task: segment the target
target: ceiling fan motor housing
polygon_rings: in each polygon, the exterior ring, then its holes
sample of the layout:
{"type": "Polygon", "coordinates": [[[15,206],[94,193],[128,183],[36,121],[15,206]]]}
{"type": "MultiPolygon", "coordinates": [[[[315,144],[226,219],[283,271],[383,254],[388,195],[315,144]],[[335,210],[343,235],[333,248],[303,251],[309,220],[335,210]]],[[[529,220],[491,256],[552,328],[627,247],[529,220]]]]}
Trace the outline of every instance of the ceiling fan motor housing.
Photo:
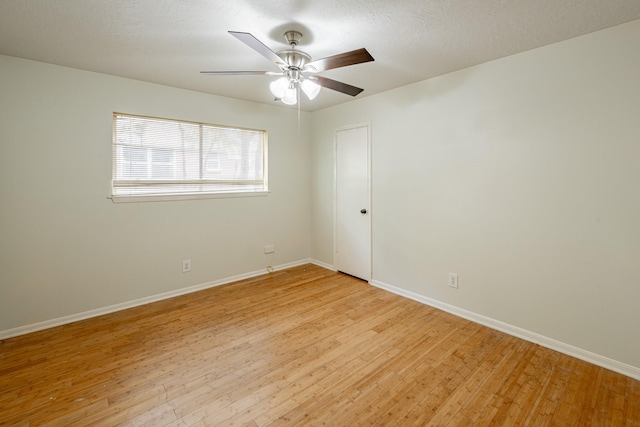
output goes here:
{"type": "MultiPolygon", "coordinates": [[[[311,56],[305,52],[295,49],[302,37],[302,33],[292,30],[284,33],[284,36],[291,48],[286,50],[282,50],[276,54],[283,59],[289,71],[301,71],[311,60],[311,56]]],[[[293,74],[299,74],[298,72],[293,74]]]]}
{"type": "Polygon", "coordinates": [[[290,49],[291,50],[284,50],[277,53],[278,56],[288,65],[290,69],[294,68],[299,70],[304,68],[305,65],[311,61],[311,57],[306,53],[302,51],[290,49]]]}

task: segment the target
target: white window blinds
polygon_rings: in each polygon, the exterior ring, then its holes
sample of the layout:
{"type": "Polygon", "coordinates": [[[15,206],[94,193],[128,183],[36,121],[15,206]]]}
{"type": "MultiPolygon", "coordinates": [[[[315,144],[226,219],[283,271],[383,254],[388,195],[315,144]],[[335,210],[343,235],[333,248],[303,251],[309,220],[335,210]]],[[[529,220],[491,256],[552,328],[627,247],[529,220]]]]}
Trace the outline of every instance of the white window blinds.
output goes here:
{"type": "Polygon", "coordinates": [[[112,196],[157,196],[267,192],[266,167],[266,131],[241,129],[198,123],[113,113],[113,179],[112,196]]]}

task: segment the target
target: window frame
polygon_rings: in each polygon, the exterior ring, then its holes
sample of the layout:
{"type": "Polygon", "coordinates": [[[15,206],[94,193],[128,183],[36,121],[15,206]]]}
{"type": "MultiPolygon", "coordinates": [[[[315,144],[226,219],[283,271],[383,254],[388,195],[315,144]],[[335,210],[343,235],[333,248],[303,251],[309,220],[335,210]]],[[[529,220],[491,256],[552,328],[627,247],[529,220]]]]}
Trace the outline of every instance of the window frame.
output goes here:
{"type": "MultiPolygon", "coordinates": [[[[115,203],[188,200],[216,198],[228,198],[263,196],[270,194],[268,184],[268,130],[245,128],[225,125],[144,115],[116,112],[112,112],[112,141],[111,145],[112,159],[111,194],[107,197],[115,203]],[[256,132],[262,134],[262,180],[236,179],[198,179],[132,180],[123,179],[117,180],[117,165],[116,154],[118,147],[127,147],[117,143],[116,123],[119,117],[129,117],[141,119],[148,119],[167,122],[175,122],[198,126],[199,140],[199,155],[198,162],[203,165],[203,127],[209,127],[239,131],[256,132]],[[220,191],[211,189],[195,191],[172,192],[168,190],[181,184],[194,187],[220,185],[235,185],[237,188],[220,191]],[[131,193],[126,195],[123,191],[117,194],[116,188],[130,188],[139,190],[146,187],[155,187],[159,189],[164,186],[166,191],[150,194],[131,193]],[[260,189],[237,190],[242,185],[262,187],[260,189]]],[[[158,149],[154,147],[146,147],[147,150],[158,149]]],[[[203,171],[201,166],[200,172],[201,176],[203,171]]],[[[152,157],[151,152],[147,156],[152,157]]]]}

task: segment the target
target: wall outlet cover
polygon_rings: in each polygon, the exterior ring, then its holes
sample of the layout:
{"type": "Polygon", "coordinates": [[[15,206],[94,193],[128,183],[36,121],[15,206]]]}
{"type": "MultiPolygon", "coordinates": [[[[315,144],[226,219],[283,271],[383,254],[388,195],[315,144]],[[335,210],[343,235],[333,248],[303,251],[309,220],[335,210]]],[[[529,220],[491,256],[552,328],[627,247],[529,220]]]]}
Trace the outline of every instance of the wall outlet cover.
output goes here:
{"type": "Polygon", "coordinates": [[[448,286],[454,288],[458,289],[458,274],[454,273],[449,273],[449,277],[448,286]]]}

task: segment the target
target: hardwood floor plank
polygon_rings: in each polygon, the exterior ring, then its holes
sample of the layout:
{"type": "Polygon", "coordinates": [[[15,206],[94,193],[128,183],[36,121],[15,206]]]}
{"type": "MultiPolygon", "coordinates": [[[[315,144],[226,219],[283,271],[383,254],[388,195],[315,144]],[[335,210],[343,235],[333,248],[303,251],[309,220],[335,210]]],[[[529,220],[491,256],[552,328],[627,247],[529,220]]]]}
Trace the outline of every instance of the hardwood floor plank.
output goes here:
{"type": "Polygon", "coordinates": [[[384,291],[351,277],[309,264],[15,338],[0,341],[0,425],[197,426],[389,425],[506,426],[518,425],[571,426],[600,425],[640,426],[640,382],[384,291]]]}

